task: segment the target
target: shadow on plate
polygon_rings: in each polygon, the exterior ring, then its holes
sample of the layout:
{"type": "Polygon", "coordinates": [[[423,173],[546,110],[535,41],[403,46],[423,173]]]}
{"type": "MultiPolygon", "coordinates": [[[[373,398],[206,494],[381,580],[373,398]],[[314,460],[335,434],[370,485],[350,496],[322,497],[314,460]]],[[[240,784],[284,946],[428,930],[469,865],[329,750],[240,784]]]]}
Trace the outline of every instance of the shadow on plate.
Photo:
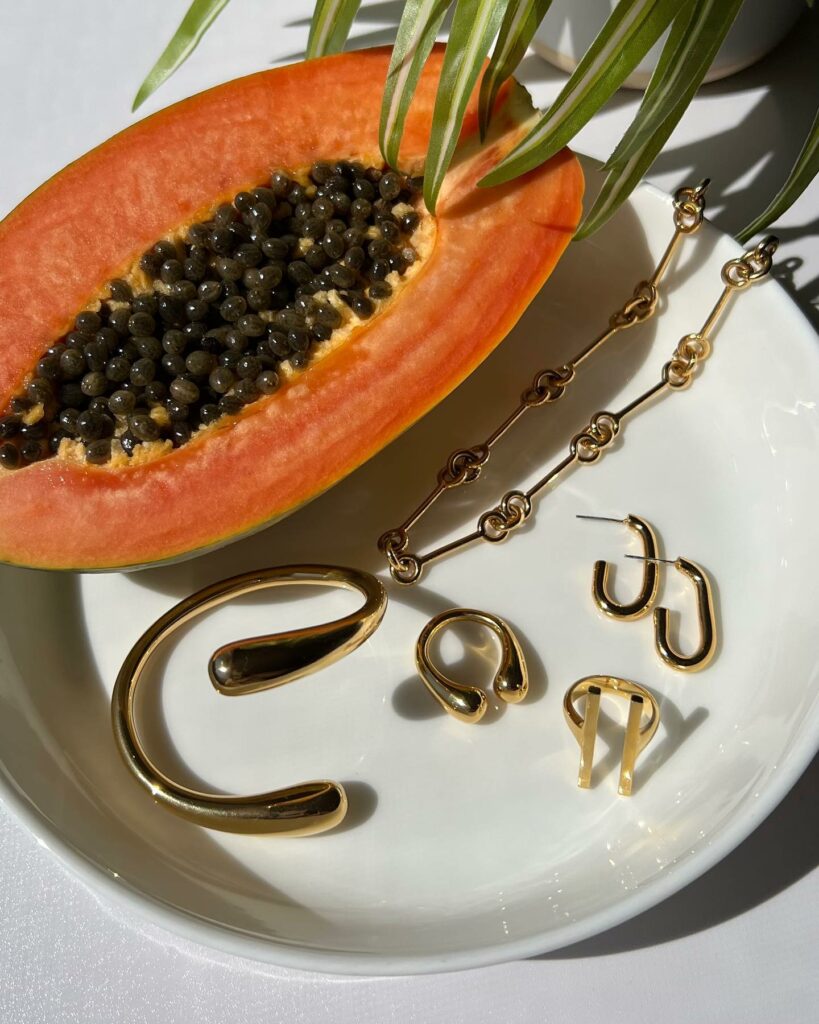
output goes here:
{"type": "MultiPolygon", "coordinates": [[[[165,904],[183,908],[192,916],[226,921],[253,934],[269,932],[266,919],[258,913],[259,879],[219,845],[208,832],[157,808],[126,770],[113,743],[107,685],[100,677],[89,643],[75,574],[46,574],[5,567],[0,574],[0,602],[4,608],[5,666],[0,685],[4,711],[0,724],[0,746],[3,772],[18,786],[36,816],[105,873],[165,904]],[[49,623],[48,643],[32,643],[31,620],[49,623]],[[229,878],[229,898],[219,894],[229,878]]],[[[267,898],[285,918],[292,912],[318,930],[325,927],[322,916],[268,885],[267,898]]],[[[354,827],[374,813],[376,801],[366,784],[350,784],[351,803],[362,802],[347,827],[354,827]]],[[[168,739],[160,763],[196,784],[183,764],[174,762],[174,746],[168,739]]],[[[158,718],[149,730],[152,750],[163,737],[158,718]]]]}
{"type": "Polygon", "coordinates": [[[819,758],[816,758],[780,805],[742,844],[707,873],[662,903],[616,928],[564,949],[533,959],[571,959],[618,954],[680,939],[718,925],[752,909],[791,886],[819,866],[819,847],[816,830],[815,796],[819,785],[819,758]]]}
{"type": "MultiPolygon", "coordinates": [[[[660,707],[660,732],[662,739],[654,741],[638,759],[634,773],[633,794],[637,794],[659,768],[664,768],[676,753],[708,717],[707,708],[700,707],[684,717],[676,704],[667,697],[657,694],[660,707]]],[[[604,784],[617,788],[617,781],[605,781],[613,773],[619,775],[622,757],[625,721],[622,714],[610,713],[614,710],[605,699],[600,707],[595,752],[599,752],[601,740],[606,749],[602,756],[595,756],[591,778],[591,789],[604,784]]]]}

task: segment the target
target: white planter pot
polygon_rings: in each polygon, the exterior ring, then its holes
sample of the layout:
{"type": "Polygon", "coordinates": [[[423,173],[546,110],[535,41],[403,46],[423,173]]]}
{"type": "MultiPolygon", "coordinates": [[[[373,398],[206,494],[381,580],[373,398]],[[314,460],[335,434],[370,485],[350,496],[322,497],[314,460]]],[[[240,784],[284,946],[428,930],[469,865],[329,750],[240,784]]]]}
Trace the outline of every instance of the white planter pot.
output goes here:
{"type": "MultiPolygon", "coordinates": [[[[807,6],[804,0],[745,0],[735,22],[705,79],[711,81],[730,75],[747,67],[766,55],[780,42],[807,6]]],[[[554,0],[538,30],[532,45],[537,53],[562,70],[572,72],[616,4],[617,0],[554,0]]],[[[645,88],[662,49],[663,37],[649,52],[624,84],[633,88],[645,88]]]]}

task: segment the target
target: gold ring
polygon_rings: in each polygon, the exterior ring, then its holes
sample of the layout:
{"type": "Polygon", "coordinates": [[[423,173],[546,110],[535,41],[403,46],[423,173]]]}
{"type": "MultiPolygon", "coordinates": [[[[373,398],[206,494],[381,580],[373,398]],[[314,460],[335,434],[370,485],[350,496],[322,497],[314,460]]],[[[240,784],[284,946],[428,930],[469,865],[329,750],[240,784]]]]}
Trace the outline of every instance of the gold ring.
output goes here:
{"type": "Polygon", "coordinates": [[[443,612],[431,619],[423,629],[416,644],[416,664],[420,677],[432,695],[448,713],[460,720],[469,723],[478,722],[485,713],[487,702],[485,694],[477,687],[461,684],[451,679],[433,665],[430,656],[430,646],[437,633],[457,622],[470,621],[488,628],[500,641],[501,659],[493,681],[493,687],[498,697],[508,703],[517,703],[524,699],[528,691],[528,675],[524,657],[517,638],[508,623],[493,614],[474,609],[455,608],[443,612]]]}
{"type": "Polygon", "coordinates": [[[564,695],[563,708],[566,721],[581,748],[578,787],[589,788],[590,784],[601,694],[606,693],[629,700],[629,713],[626,727],[618,792],[622,795],[631,796],[635,763],[638,756],[656,733],[660,719],[659,705],[650,690],[624,679],[606,675],[598,675],[584,678],[573,684],[564,695]],[[585,716],[581,716],[574,704],[575,700],[586,695],[585,716]]]}

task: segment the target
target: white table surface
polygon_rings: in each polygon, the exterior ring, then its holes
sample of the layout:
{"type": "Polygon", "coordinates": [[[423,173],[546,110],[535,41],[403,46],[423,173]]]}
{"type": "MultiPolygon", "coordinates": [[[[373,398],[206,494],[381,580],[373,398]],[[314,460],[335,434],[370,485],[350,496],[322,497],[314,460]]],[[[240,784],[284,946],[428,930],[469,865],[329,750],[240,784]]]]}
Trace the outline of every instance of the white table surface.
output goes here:
{"type": "MultiPolygon", "coordinates": [[[[572,948],[537,959],[459,974],[393,979],[342,978],[303,974],[219,954],[123,914],[71,876],[0,805],[0,1022],[4,1024],[148,1022],[334,1022],[503,1022],[604,1021],[722,1022],[807,1024],[817,1020],[819,997],[819,829],[816,806],[819,759],[815,761],[785,801],[739,849],[687,889],[632,921],[572,948]]],[[[14,4],[6,0],[0,7],[0,214],[5,214],[40,182],[133,119],[129,111],[134,90],[187,8],[188,0],[31,0],[14,4]]],[[[649,177],[665,190],[711,175],[710,215],[722,229],[735,231],[768,202],[794,158],[818,102],[819,13],[807,15],[777,51],[753,69],[702,90],[649,177]]],[[[218,82],[302,55],[310,6],[305,0],[234,0],[184,69],[146,104],[145,113],[218,82]]],[[[819,186],[815,183],[778,226],[780,279],[816,327],[819,323],[819,186]]],[[[580,137],[575,147],[600,158],[609,152],[636,107],[637,95],[622,92],[580,137]]],[[[366,3],[354,32],[355,46],[387,42],[384,25],[402,6],[397,2],[366,3]]],[[[523,76],[541,105],[554,97],[565,77],[532,55],[524,59],[523,76]]]]}

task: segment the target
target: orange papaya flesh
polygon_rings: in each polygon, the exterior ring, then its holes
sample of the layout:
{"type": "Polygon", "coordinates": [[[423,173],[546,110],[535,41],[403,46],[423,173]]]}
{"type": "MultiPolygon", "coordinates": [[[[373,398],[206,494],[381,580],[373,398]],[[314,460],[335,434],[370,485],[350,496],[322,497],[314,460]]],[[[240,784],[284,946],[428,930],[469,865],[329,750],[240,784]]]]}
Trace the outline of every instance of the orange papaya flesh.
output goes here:
{"type": "MultiPolygon", "coordinates": [[[[478,143],[476,96],[471,99],[454,165],[445,182],[434,218],[426,214],[428,244],[414,270],[372,318],[356,323],[320,358],[286,379],[278,391],[195,433],[191,441],[158,457],[126,464],[94,466],[57,456],[11,471],[0,469],[0,560],[33,567],[90,570],[135,568],[175,559],[226,543],[288,514],[341,479],[402,432],[457,386],[507,334],[556,264],[579,221],[584,180],[577,160],[566,150],[539,169],[502,186],[479,190],[476,183],[525,133],[532,110],[524,91],[515,85],[502,93],[488,141],[478,143]]],[[[129,274],[145,250],[159,239],[175,236],[242,190],[266,183],[273,169],[302,172],[319,160],[351,160],[381,168],[378,137],[380,95],[389,61],[389,49],[356,52],[267,71],[211,89],[132,126],[66,168],[29,197],[0,224],[0,411],[18,394],[45,350],[70,329],[76,313],[97,303],[110,279],[129,274]]],[[[401,170],[411,175],[422,170],[443,51],[436,47],[421,78],[406,124],[400,159],[401,170]]]]}

